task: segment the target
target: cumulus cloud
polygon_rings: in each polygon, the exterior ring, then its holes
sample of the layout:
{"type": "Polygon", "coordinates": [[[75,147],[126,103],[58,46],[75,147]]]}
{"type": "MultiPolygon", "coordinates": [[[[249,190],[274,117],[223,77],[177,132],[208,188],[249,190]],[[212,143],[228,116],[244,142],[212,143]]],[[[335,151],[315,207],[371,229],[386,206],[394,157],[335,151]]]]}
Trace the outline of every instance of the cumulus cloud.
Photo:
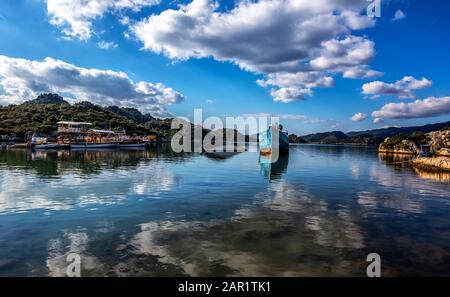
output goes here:
{"type": "Polygon", "coordinates": [[[424,77],[419,80],[411,76],[406,76],[398,81],[394,83],[387,83],[380,81],[376,81],[364,84],[362,87],[362,93],[368,95],[372,95],[375,97],[382,95],[392,95],[396,96],[401,99],[415,98],[414,91],[426,88],[432,86],[432,81],[424,77]]]}
{"type": "Polygon", "coordinates": [[[364,121],[366,118],[367,120],[367,115],[363,113],[357,113],[351,117],[350,120],[353,121],[357,122],[364,121]]]}
{"type": "Polygon", "coordinates": [[[322,73],[315,71],[309,72],[285,73],[271,73],[267,75],[265,79],[256,81],[260,86],[265,87],[271,86],[274,87],[278,87],[278,89],[271,88],[271,94],[275,101],[279,102],[288,103],[297,100],[302,100],[312,95],[312,88],[319,87],[332,87],[334,84],[334,79],[329,76],[324,76],[322,73]]]}
{"type": "Polygon", "coordinates": [[[383,121],[383,119],[407,119],[422,118],[433,117],[450,114],[450,97],[432,97],[422,100],[417,100],[413,102],[407,103],[391,103],[384,105],[380,110],[372,112],[372,116],[375,118],[374,122],[379,123],[383,121]]]}
{"type": "Polygon", "coordinates": [[[311,89],[307,88],[301,88],[291,87],[293,88],[288,88],[272,89],[271,91],[271,95],[274,99],[274,101],[278,102],[289,103],[293,101],[305,99],[307,95],[311,96],[313,94],[312,93],[311,89]]]}
{"type": "Polygon", "coordinates": [[[392,17],[392,21],[397,21],[405,18],[406,16],[406,15],[403,11],[399,9],[399,10],[396,11],[393,18],[392,17]]]}
{"type": "Polygon", "coordinates": [[[186,5],[182,5],[177,9],[168,9],[150,16],[146,19],[130,25],[130,30],[143,44],[143,49],[164,55],[175,60],[184,60],[192,58],[213,58],[218,61],[226,61],[234,63],[244,70],[263,75],[264,79],[257,81],[262,86],[271,86],[271,93],[276,101],[287,102],[303,99],[312,93],[312,87],[330,87],[333,81],[330,75],[347,72],[344,76],[350,78],[373,77],[380,74],[369,69],[368,64],[375,54],[374,43],[365,38],[352,35],[352,31],[366,28],[374,25],[374,20],[361,13],[368,6],[365,0],[279,0],[237,1],[236,6],[228,11],[219,11],[220,3],[209,0],[194,0],[186,5]]]}
{"type": "Polygon", "coordinates": [[[100,18],[107,12],[116,13],[128,9],[134,11],[139,11],[141,8],[158,4],[161,0],[47,0],[47,11],[50,17],[50,22],[51,24],[60,28],[65,36],[69,38],[77,38],[83,40],[88,40],[92,35],[93,20],[100,18]]]}
{"type": "Polygon", "coordinates": [[[309,89],[316,87],[332,87],[334,84],[334,79],[329,76],[325,76],[321,73],[316,71],[311,72],[283,73],[274,73],[268,74],[266,79],[257,81],[258,84],[263,87],[270,86],[288,87],[293,86],[304,86],[309,89]]]}
{"type": "Polygon", "coordinates": [[[161,83],[152,83],[143,81],[137,82],[132,81],[126,73],[109,70],[90,69],[78,67],[68,63],[48,57],[41,61],[36,61],[0,56],[0,103],[7,104],[18,104],[28,99],[35,98],[39,93],[48,92],[62,93],[75,98],[79,101],[87,100],[102,105],[112,104],[139,108],[143,111],[154,112],[160,114],[164,113],[165,106],[183,101],[185,97],[171,88],[166,87],[161,83]]]}
{"type": "Polygon", "coordinates": [[[375,53],[374,44],[372,41],[360,37],[350,36],[340,40],[335,39],[323,42],[320,52],[320,56],[310,61],[310,63],[313,69],[324,70],[336,69],[336,68],[344,66],[354,66],[367,64],[373,57],[375,53]]]}

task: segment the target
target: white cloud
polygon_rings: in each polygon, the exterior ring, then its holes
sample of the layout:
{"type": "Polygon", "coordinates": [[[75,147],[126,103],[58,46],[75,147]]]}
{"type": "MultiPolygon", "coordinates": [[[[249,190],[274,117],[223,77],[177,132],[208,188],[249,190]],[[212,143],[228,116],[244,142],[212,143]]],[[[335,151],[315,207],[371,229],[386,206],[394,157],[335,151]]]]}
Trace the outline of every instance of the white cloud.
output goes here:
{"type": "Polygon", "coordinates": [[[302,100],[306,98],[306,96],[310,96],[313,94],[312,93],[311,89],[306,88],[302,88],[292,87],[293,88],[288,88],[272,89],[271,92],[271,96],[275,99],[273,100],[277,102],[288,103],[298,100],[302,100]]]}
{"type": "Polygon", "coordinates": [[[83,40],[88,40],[92,35],[92,31],[93,21],[100,18],[107,12],[115,13],[127,9],[134,11],[139,11],[141,8],[158,4],[161,0],[47,0],[47,11],[50,17],[50,22],[51,24],[60,28],[65,36],[69,38],[77,38],[83,40]]]}
{"type": "Polygon", "coordinates": [[[255,114],[245,114],[242,116],[246,118],[249,117],[277,117],[281,120],[287,120],[298,121],[309,124],[314,124],[326,122],[327,121],[317,118],[315,118],[303,115],[295,114],[274,114],[263,112],[255,114]]]}
{"type": "Polygon", "coordinates": [[[310,61],[310,63],[313,69],[322,70],[329,70],[344,66],[351,66],[364,65],[370,62],[375,54],[374,45],[372,41],[360,37],[350,36],[339,40],[335,39],[323,42],[320,56],[310,61]]]}
{"type": "Polygon", "coordinates": [[[373,121],[374,124],[380,124],[384,123],[384,120],[380,118],[375,118],[373,121]]]}
{"type": "Polygon", "coordinates": [[[9,57],[0,55],[0,90],[4,90],[0,94],[0,103],[7,104],[17,104],[29,99],[35,98],[41,92],[51,92],[67,94],[74,97],[79,101],[86,100],[103,105],[113,104],[123,106],[135,107],[142,110],[162,114],[165,106],[183,101],[186,97],[160,83],[152,83],[143,81],[133,82],[126,73],[109,70],[90,69],[78,67],[60,60],[46,58],[42,61],[34,61],[9,57]]]}
{"type": "Polygon", "coordinates": [[[101,41],[96,44],[102,49],[107,49],[116,48],[119,46],[115,43],[113,42],[109,42],[101,41]]]}
{"type": "Polygon", "coordinates": [[[284,72],[274,73],[268,74],[265,80],[258,80],[257,83],[261,86],[265,87],[270,86],[278,86],[283,88],[287,88],[291,86],[303,86],[309,89],[317,87],[332,87],[334,84],[334,79],[329,76],[325,76],[321,73],[316,71],[310,72],[304,72],[290,73],[284,72]]]}
{"type": "Polygon", "coordinates": [[[395,128],[401,128],[401,126],[397,125],[386,125],[381,127],[382,129],[395,128]]]}
{"type": "Polygon", "coordinates": [[[146,105],[145,110],[144,108],[145,112],[146,112],[150,114],[154,117],[159,118],[174,118],[175,116],[175,115],[167,110],[165,106],[159,105],[146,105]]]}
{"type": "Polygon", "coordinates": [[[364,79],[380,77],[384,74],[381,72],[370,69],[366,64],[362,66],[346,67],[348,68],[344,69],[343,76],[345,78],[354,78],[352,79],[361,78],[366,78],[364,79]]]}
{"type": "Polygon", "coordinates": [[[213,58],[218,61],[226,61],[234,63],[244,70],[263,75],[264,79],[257,81],[260,85],[273,87],[272,94],[276,101],[288,102],[301,99],[312,93],[312,88],[332,86],[331,75],[347,71],[347,77],[355,78],[364,77],[373,77],[379,73],[370,71],[368,64],[375,54],[374,43],[362,37],[353,36],[352,31],[366,28],[374,25],[374,20],[361,13],[368,4],[363,0],[278,0],[238,1],[233,9],[223,12],[218,11],[219,3],[208,0],[194,0],[186,5],[182,5],[177,9],[168,9],[131,25],[130,30],[143,44],[143,49],[164,55],[175,60],[184,60],[192,58],[213,58]]]}
{"type": "Polygon", "coordinates": [[[367,115],[363,113],[357,113],[351,117],[350,120],[353,121],[357,122],[364,121],[366,118],[367,120],[367,115]]]}
{"type": "Polygon", "coordinates": [[[392,21],[397,21],[405,18],[406,16],[406,15],[403,11],[399,9],[399,10],[396,11],[393,18],[392,17],[392,21]]]}
{"type": "Polygon", "coordinates": [[[391,103],[384,105],[380,110],[372,112],[372,116],[375,118],[374,122],[377,123],[382,122],[383,119],[407,119],[422,118],[433,117],[450,114],[450,97],[432,97],[422,100],[417,100],[413,102],[407,103],[391,103]]]}
{"type": "Polygon", "coordinates": [[[376,81],[364,84],[362,87],[363,94],[369,95],[373,95],[376,97],[382,95],[394,95],[401,99],[411,98],[415,98],[414,91],[426,88],[431,87],[433,82],[424,77],[419,80],[411,76],[406,76],[398,81],[394,83],[387,83],[380,81],[376,81]]]}

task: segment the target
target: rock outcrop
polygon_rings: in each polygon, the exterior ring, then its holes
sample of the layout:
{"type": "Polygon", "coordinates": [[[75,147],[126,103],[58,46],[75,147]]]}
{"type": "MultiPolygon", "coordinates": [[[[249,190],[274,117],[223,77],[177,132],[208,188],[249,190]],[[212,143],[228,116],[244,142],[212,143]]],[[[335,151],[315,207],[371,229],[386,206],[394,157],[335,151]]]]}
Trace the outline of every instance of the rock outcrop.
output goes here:
{"type": "Polygon", "coordinates": [[[442,150],[441,154],[445,155],[449,154],[450,156],[450,130],[441,130],[443,131],[439,131],[431,132],[426,134],[428,140],[428,144],[431,145],[432,150],[436,152],[437,153],[442,150]]]}
{"type": "Polygon", "coordinates": [[[391,142],[391,138],[388,138],[380,145],[379,150],[380,153],[404,154],[406,154],[417,155],[420,151],[418,147],[413,141],[407,140],[406,139],[401,141],[397,143],[393,143],[391,142]]]}
{"type": "Polygon", "coordinates": [[[448,157],[436,157],[432,158],[417,158],[413,160],[413,166],[417,167],[418,168],[430,171],[450,171],[450,158],[448,157]]]}
{"type": "Polygon", "coordinates": [[[427,144],[431,146],[431,149],[434,154],[434,157],[422,158],[424,157],[415,158],[412,163],[413,167],[424,171],[435,172],[450,172],[450,129],[432,132],[426,134],[414,133],[410,135],[397,135],[390,138],[386,138],[384,142],[379,147],[379,152],[389,154],[407,154],[417,156],[420,152],[419,148],[420,144],[427,144]]]}
{"type": "Polygon", "coordinates": [[[384,141],[379,147],[379,152],[382,153],[405,154],[418,154],[420,151],[419,144],[427,144],[431,146],[431,150],[435,153],[436,156],[441,156],[450,157],[450,130],[446,130],[436,131],[425,134],[399,135],[387,138],[384,141]]]}
{"type": "Polygon", "coordinates": [[[449,157],[450,157],[450,148],[442,148],[438,150],[435,153],[436,156],[449,157]]]}

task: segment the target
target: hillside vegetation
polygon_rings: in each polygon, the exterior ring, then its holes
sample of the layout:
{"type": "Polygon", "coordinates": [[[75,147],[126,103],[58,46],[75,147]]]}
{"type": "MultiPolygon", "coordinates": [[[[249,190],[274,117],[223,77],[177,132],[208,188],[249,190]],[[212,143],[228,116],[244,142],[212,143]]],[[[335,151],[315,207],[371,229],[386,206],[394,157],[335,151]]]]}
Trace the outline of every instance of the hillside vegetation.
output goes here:
{"type": "Polygon", "coordinates": [[[410,135],[400,134],[390,137],[385,140],[383,144],[386,149],[392,149],[406,140],[412,142],[417,146],[419,146],[422,144],[426,144],[427,142],[427,138],[426,136],[423,132],[417,131],[410,135]]]}
{"type": "Polygon", "coordinates": [[[124,130],[129,134],[143,135],[144,134],[165,134],[170,133],[170,120],[159,120],[154,118],[150,115],[145,115],[136,109],[130,108],[121,108],[116,106],[104,107],[87,102],[82,102],[71,105],[60,96],[55,94],[42,94],[37,98],[19,105],[11,105],[4,107],[0,107],[0,135],[9,135],[13,133],[23,138],[27,132],[38,132],[49,134],[56,132],[56,123],[59,121],[78,121],[89,122],[93,124],[92,128],[103,129],[109,129],[119,131],[124,130]]]}

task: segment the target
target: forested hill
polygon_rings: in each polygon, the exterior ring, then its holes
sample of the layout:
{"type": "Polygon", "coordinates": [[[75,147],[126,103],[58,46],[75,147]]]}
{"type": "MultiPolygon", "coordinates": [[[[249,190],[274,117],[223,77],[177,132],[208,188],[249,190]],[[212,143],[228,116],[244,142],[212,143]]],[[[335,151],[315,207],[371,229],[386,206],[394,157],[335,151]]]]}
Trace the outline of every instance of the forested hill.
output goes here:
{"type": "Polygon", "coordinates": [[[19,105],[12,105],[0,107],[0,135],[9,135],[13,133],[20,137],[24,137],[25,133],[30,132],[41,132],[46,134],[50,134],[56,131],[56,123],[59,121],[78,121],[89,122],[93,124],[93,128],[101,129],[124,130],[129,134],[135,134],[140,135],[152,133],[165,134],[170,132],[170,119],[166,120],[159,120],[147,114],[142,114],[139,110],[132,108],[123,108],[115,106],[103,107],[86,101],[71,105],[60,96],[55,94],[42,94],[35,99],[19,105]]]}

